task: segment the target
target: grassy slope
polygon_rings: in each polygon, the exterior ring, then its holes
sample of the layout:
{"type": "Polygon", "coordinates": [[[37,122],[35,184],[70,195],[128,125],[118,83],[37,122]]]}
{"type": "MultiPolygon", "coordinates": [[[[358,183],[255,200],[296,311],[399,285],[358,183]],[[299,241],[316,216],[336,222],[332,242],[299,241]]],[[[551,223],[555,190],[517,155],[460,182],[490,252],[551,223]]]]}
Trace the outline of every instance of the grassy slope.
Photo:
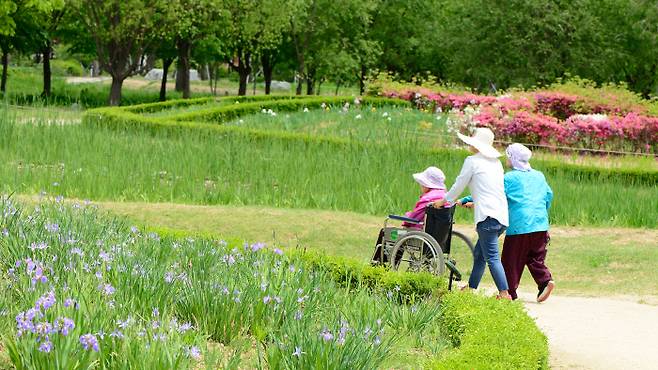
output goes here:
{"type": "MultiPolygon", "coordinates": [[[[129,203],[99,202],[100,207],[127,217],[136,223],[184,230],[210,232],[227,237],[239,237],[254,241],[276,242],[289,247],[299,246],[320,249],[333,254],[348,256],[367,261],[372,251],[373,240],[384,218],[344,212],[301,210],[246,206],[197,206],[155,203],[129,203]]],[[[557,281],[560,294],[611,295],[658,295],[658,272],[655,268],[655,262],[658,258],[658,231],[648,229],[554,227],[552,233],[553,239],[549,249],[548,262],[557,281]]],[[[533,291],[534,285],[527,272],[521,285],[523,290],[533,291]]],[[[462,224],[456,228],[474,235],[472,225],[462,224]]],[[[484,284],[490,284],[489,277],[485,274],[484,284]]]]}

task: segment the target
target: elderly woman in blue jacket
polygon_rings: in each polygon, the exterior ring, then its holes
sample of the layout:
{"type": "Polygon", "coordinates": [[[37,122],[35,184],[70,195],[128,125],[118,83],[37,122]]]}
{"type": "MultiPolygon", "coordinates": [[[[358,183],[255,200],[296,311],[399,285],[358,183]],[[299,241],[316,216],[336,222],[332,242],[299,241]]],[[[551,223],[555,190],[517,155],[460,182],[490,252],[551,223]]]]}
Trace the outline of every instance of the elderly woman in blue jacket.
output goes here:
{"type": "Polygon", "coordinates": [[[553,193],[544,176],[540,171],[532,169],[529,162],[532,152],[522,144],[514,143],[507,148],[507,164],[513,169],[504,175],[504,184],[509,210],[509,224],[503,245],[502,261],[509,287],[509,292],[513,299],[517,298],[517,289],[525,266],[527,266],[538,287],[537,302],[543,302],[549,297],[555,286],[552,276],[545,262],[547,252],[546,248],[549,240],[549,222],[548,213],[553,197],[553,193]]]}

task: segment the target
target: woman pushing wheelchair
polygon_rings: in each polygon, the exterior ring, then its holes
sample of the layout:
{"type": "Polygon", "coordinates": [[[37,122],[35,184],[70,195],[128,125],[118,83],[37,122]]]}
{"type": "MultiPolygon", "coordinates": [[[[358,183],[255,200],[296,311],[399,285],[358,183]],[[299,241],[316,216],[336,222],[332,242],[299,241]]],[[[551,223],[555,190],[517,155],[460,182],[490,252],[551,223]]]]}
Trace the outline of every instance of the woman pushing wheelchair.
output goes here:
{"type": "Polygon", "coordinates": [[[499,293],[498,298],[511,300],[508,284],[500,257],[498,245],[498,238],[506,229],[509,225],[507,200],[504,186],[504,171],[501,163],[498,159],[501,155],[493,146],[494,134],[489,128],[477,128],[473,136],[469,137],[458,133],[458,137],[469,146],[469,150],[474,154],[465,159],[463,166],[455,182],[444,198],[433,202],[434,207],[441,207],[448,203],[455,203],[467,186],[470,188],[474,204],[474,216],[478,238],[473,254],[473,266],[468,285],[469,289],[477,289],[487,264],[499,293]]]}

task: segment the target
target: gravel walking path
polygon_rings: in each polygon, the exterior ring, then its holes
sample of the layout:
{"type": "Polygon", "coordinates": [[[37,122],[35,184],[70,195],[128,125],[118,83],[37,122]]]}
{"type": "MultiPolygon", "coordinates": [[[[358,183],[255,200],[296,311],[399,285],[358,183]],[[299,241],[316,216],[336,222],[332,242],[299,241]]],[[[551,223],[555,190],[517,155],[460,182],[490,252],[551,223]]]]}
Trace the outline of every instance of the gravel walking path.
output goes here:
{"type": "Polygon", "coordinates": [[[534,318],[541,329],[548,337],[550,353],[550,364],[552,369],[594,369],[598,370],[617,369],[658,369],[658,305],[636,303],[639,297],[635,301],[607,298],[573,297],[554,295],[541,305],[535,302],[536,294],[520,293],[520,298],[524,303],[530,316],[534,318]]]}

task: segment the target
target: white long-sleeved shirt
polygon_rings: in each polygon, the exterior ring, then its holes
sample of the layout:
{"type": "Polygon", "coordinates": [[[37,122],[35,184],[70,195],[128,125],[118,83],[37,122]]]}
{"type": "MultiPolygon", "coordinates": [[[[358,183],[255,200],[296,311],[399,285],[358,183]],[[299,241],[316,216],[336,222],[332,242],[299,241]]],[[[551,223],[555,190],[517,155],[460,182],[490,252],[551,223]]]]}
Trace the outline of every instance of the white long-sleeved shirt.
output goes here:
{"type": "Polygon", "coordinates": [[[445,197],[446,201],[454,203],[468,185],[473,198],[474,208],[474,217],[476,225],[488,217],[494,218],[504,226],[509,226],[508,210],[508,206],[504,188],[504,171],[501,162],[495,158],[489,158],[477,153],[466,158],[460,173],[455,182],[445,197]]]}

